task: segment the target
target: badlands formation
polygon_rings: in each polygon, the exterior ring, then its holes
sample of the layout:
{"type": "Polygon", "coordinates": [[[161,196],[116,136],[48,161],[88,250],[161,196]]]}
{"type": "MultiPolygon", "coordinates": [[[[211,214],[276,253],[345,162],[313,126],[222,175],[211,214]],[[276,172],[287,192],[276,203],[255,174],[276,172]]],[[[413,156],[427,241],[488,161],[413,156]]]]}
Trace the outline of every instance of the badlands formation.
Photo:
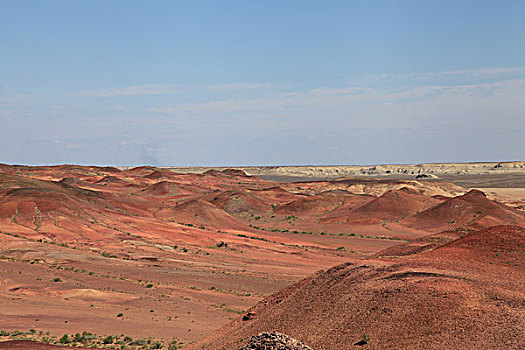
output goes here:
{"type": "MultiPolygon", "coordinates": [[[[464,163],[425,163],[413,165],[406,164],[398,165],[376,165],[362,166],[358,165],[346,166],[262,166],[240,167],[236,168],[252,175],[263,176],[313,177],[319,177],[332,178],[354,176],[408,176],[427,175],[427,177],[432,178],[443,176],[462,175],[494,175],[503,174],[507,175],[518,174],[523,175],[525,172],[525,161],[514,161],[512,162],[486,162],[464,163]]],[[[204,172],[211,169],[220,170],[224,170],[228,168],[214,167],[174,167],[178,172],[204,172]]]]}
{"type": "Polygon", "coordinates": [[[0,349],[51,349],[55,346],[132,349],[252,349],[349,349],[353,348],[474,349],[525,349],[525,179],[525,162],[398,165],[373,166],[204,168],[125,168],[66,165],[37,167],[0,165],[0,349]]]}

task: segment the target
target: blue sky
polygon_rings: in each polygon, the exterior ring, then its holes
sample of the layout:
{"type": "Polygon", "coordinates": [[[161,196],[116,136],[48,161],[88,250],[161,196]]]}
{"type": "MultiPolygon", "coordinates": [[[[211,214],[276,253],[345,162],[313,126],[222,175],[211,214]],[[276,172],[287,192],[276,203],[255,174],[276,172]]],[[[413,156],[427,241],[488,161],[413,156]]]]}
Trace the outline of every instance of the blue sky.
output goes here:
{"type": "Polygon", "coordinates": [[[86,1],[0,1],[0,162],[26,164],[55,164],[59,163],[141,165],[361,164],[507,160],[525,160],[525,1],[86,1]]]}

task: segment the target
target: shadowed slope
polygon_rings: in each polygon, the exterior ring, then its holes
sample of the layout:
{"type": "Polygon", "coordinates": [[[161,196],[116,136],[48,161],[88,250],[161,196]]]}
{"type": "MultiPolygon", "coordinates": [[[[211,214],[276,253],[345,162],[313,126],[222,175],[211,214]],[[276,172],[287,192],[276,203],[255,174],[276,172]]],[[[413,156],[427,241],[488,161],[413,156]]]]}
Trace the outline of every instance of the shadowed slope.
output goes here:
{"type": "Polygon", "coordinates": [[[210,226],[216,228],[237,229],[250,231],[249,227],[219,208],[212,204],[201,200],[190,200],[182,204],[173,207],[161,209],[156,215],[158,218],[169,219],[182,223],[189,224],[210,226]]]}
{"type": "Polygon", "coordinates": [[[399,220],[409,215],[414,214],[419,211],[429,208],[439,203],[439,200],[426,196],[414,190],[407,188],[403,188],[398,190],[392,190],[388,191],[379,197],[351,211],[348,215],[348,220],[351,221],[367,219],[367,220],[384,221],[390,221],[399,220]]]}
{"type": "Polygon", "coordinates": [[[275,209],[275,213],[283,215],[321,215],[332,211],[345,204],[346,201],[355,196],[347,192],[338,193],[324,192],[323,193],[302,198],[280,205],[279,207],[275,209]]]}
{"type": "Polygon", "coordinates": [[[184,187],[181,183],[169,181],[161,181],[150,185],[146,188],[142,190],[142,194],[153,196],[174,196],[191,194],[192,192],[184,189],[184,187]]]}
{"type": "Polygon", "coordinates": [[[270,205],[259,198],[249,193],[232,190],[210,195],[206,200],[225,211],[231,215],[252,214],[261,213],[269,209],[270,205]]]}
{"type": "Polygon", "coordinates": [[[270,296],[252,308],[244,316],[187,349],[235,349],[242,346],[242,340],[265,331],[278,331],[310,345],[313,349],[347,349],[355,347],[390,349],[410,348],[415,349],[482,349],[521,349],[525,347],[525,229],[513,226],[498,226],[468,235],[432,250],[400,259],[387,259],[365,260],[357,264],[343,264],[301,281],[270,296]],[[362,342],[364,333],[370,337],[368,344],[362,342]]]}
{"type": "Polygon", "coordinates": [[[508,224],[525,225],[525,216],[521,213],[511,208],[497,202],[489,200],[482,191],[476,190],[473,190],[461,196],[451,198],[440,204],[434,207],[421,212],[412,217],[406,219],[403,223],[409,226],[436,232],[452,227],[457,227],[466,225],[475,229],[504,224],[508,224]]]}
{"type": "Polygon", "coordinates": [[[0,342],[0,349],[15,350],[57,350],[64,349],[62,350],[75,349],[87,349],[83,347],[83,348],[64,346],[52,345],[39,342],[31,341],[27,341],[17,340],[19,341],[14,341],[0,342]]]}

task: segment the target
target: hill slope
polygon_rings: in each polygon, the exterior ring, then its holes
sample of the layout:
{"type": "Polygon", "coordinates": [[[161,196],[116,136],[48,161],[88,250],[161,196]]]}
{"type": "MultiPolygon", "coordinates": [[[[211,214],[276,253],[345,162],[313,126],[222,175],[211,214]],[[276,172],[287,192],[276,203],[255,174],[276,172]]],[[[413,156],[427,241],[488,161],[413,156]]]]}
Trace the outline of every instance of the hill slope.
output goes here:
{"type": "Polygon", "coordinates": [[[379,197],[350,212],[348,216],[348,220],[361,220],[364,218],[371,220],[375,220],[379,222],[385,220],[390,221],[399,220],[409,215],[414,214],[419,211],[427,209],[438,204],[440,200],[423,195],[415,190],[404,187],[398,190],[389,190],[379,197]]]}
{"type": "Polygon", "coordinates": [[[473,190],[463,195],[451,198],[436,206],[421,212],[412,217],[406,219],[403,223],[409,226],[436,232],[452,226],[468,226],[476,229],[505,224],[525,225],[525,215],[519,212],[514,209],[497,202],[488,199],[482,191],[476,190],[473,190]]]}
{"type": "Polygon", "coordinates": [[[399,259],[370,259],[354,264],[343,264],[301,281],[268,297],[249,310],[247,314],[187,349],[236,349],[242,346],[245,339],[264,331],[277,331],[288,335],[315,349],[348,349],[356,347],[390,349],[408,348],[413,349],[525,349],[525,229],[515,226],[498,226],[461,237],[436,249],[399,259]],[[367,345],[362,341],[364,333],[371,337],[367,345]]]}

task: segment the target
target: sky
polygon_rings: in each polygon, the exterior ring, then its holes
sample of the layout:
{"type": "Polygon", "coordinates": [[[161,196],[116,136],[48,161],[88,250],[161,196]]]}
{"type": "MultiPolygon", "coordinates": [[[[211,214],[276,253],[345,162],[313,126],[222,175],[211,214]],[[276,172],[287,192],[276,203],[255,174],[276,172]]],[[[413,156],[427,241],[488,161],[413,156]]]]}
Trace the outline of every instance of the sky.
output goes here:
{"type": "Polygon", "coordinates": [[[403,1],[297,1],[288,0],[206,1],[138,1],[0,0],[0,163],[41,165],[67,163],[126,166],[141,165],[173,166],[266,165],[325,165],[525,160],[525,1],[403,1]]]}

